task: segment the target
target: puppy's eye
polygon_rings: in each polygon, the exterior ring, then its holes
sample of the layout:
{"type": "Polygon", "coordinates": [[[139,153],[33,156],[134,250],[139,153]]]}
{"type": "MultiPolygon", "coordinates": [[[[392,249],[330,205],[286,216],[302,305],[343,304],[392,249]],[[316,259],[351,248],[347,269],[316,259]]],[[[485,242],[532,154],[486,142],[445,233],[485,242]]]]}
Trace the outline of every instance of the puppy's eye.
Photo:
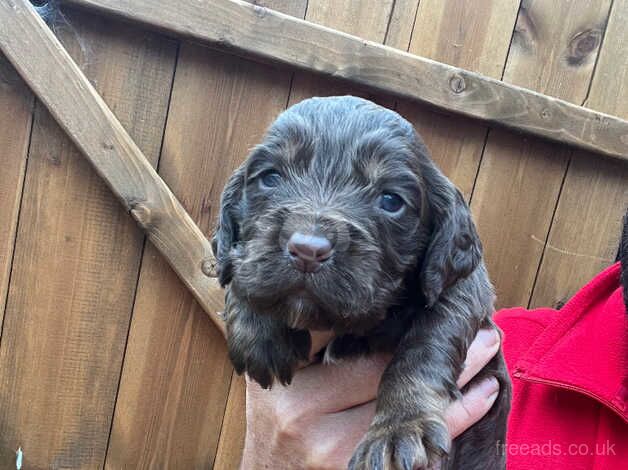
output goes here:
{"type": "Polygon", "coordinates": [[[263,188],[275,188],[280,184],[281,180],[281,176],[279,172],[275,170],[265,170],[260,176],[260,183],[263,188]]]}
{"type": "Polygon", "coordinates": [[[400,211],[404,206],[404,202],[402,198],[398,195],[394,193],[383,193],[380,198],[379,205],[384,211],[392,213],[396,213],[400,211]]]}

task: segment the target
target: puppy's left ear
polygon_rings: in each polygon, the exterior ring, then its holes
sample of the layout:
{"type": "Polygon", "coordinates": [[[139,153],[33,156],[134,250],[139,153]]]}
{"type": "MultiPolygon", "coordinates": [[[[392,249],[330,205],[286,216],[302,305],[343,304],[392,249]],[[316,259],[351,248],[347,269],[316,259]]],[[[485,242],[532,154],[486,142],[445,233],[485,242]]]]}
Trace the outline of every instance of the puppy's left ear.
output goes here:
{"type": "Polygon", "coordinates": [[[222,287],[226,285],[231,281],[232,275],[232,268],[231,251],[233,247],[239,240],[239,230],[242,194],[245,178],[245,171],[243,165],[232,174],[224,188],[221,198],[221,207],[219,217],[218,224],[211,242],[212,246],[212,250],[217,260],[218,279],[222,287]]]}
{"type": "Polygon", "coordinates": [[[421,280],[423,293],[429,306],[434,305],[444,290],[459,280],[469,275],[480,263],[482,256],[482,247],[473,222],[468,206],[459,190],[452,185],[437,169],[438,177],[443,179],[439,183],[433,186],[432,196],[428,195],[431,208],[433,232],[424,259],[421,271],[421,280]]]}

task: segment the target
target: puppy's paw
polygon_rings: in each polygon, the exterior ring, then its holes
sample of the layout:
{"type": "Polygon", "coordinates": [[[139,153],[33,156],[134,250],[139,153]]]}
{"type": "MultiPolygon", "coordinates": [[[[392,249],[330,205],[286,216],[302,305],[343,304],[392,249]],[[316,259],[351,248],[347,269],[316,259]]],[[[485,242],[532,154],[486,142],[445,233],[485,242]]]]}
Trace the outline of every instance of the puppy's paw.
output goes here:
{"type": "Polygon", "coordinates": [[[440,420],[432,421],[413,420],[408,422],[396,423],[392,422],[372,425],[366,435],[359,444],[348,465],[349,470],[378,470],[391,469],[400,470],[431,469],[439,468],[439,463],[442,457],[447,454],[450,447],[450,436],[446,427],[440,420]]]}
{"type": "Polygon", "coordinates": [[[309,331],[287,329],[275,337],[252,336],[248,341],[229,341],[229,356],[238,374],[245,372],[262,387],[266,389],[271,387],[275,379],[284,385],[290,383],[295,369],[299,362],[307,360],[311,342],[309,331]]]}

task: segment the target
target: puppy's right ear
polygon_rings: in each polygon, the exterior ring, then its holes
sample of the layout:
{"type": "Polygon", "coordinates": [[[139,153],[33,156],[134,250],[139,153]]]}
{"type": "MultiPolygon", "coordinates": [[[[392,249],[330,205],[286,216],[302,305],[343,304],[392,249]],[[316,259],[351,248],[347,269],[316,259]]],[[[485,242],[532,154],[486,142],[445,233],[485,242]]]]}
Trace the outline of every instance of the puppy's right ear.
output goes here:
{"type": "Polygon", "coordinates": [[[221,196],[221,207],[217,226],[211,243],[213,252],[217,260],[217,265],[218,279],[222,287],[226,285],[231,281],[232,275],[232,266],[231,251],[234,246],[239,240],[239,230],[242,194],[244,185],[245,175],[244,166],[241,166],[233,173],[227,182],[221,196]]]}
{"type": "Polygon", "coordinates": [[[427,150],[419,136],[415,133],[415,154],[419,161],[421,177],[425,183],[425,203],[431,227],[431,237],[422,260],[420,268],[421,287],[427,306],[432,307],[446,289],[475,270],[482,260],[482,246],[472,219],[468,205],[460,192],[453,184],[436,166],[430,158],[427,150]]]}

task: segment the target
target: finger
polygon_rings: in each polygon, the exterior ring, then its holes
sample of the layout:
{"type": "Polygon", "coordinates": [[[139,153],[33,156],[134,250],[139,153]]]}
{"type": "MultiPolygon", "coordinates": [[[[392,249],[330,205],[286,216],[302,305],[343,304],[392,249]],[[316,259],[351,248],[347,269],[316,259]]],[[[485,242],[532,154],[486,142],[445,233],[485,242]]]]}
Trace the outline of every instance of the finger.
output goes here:
{"type": "Polygon", "coordinates": [[[341,412],[323,415],[316,425],[308,431],[306,438],[311,451],[310,462],[315,469],[321,467],[339,469],[346,469],[350,459],[358,443],[366,433],[375,414],[375,400],[341,412]]]}
{"type": "Polygon", "coordinates": [[[469,347],[465,361],[464,368],[457,382],[458,387],[461,388],[465,385],[470,382],[473,377],[497,354],[500,344],[500,336],[496,329],[481,329],[469,347]]]}
{"type": "MultiPolygon", "coordinates": [[[[315,364],[299,370],[294,375],[292,383],[286,393],[292,396],[308,396],[308,407],[314,406],[318,410],[329,413],[336,412],[373,400],[376,396],[381,376],[390,359],[390,355],[376,354],[365,357],[343,360],[333,364],[315,364]]],[[[290,399],[287,394],[285,399],[290,399]]]]}
{"type": "Polygon", "coordinates": [[[499,383],[495,377],[490,377],[477,384],[472,386],[460,399],[450,404],[445,413],[445,418],[452,437],[453,439],[477,422],[488,412],[498,396],[499,390],[499,383]]]}

